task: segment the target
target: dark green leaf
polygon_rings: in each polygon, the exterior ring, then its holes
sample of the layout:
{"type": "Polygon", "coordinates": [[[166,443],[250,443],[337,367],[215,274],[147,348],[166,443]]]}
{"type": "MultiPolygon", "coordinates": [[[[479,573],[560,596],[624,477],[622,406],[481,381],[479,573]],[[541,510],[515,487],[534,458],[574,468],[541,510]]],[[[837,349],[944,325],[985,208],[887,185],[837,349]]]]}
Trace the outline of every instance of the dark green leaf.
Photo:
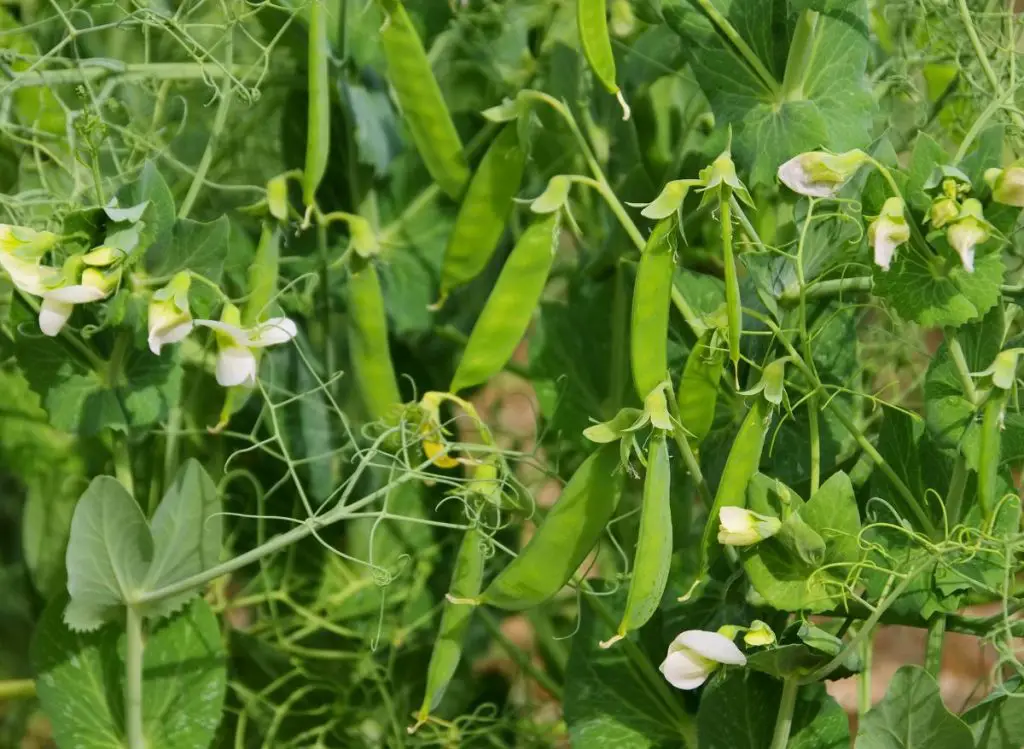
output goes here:
{"type": "Polygon", "coordinates": [[[1003,690],[998,690],[962,715],[963,720],[969,725],[974,735],[977,749],[1020,749],[1024,744],[1024,711],[1020,710],[1020,697],[1015,694],[1019,692],[1019,678],[1005,684],[1003,690]]]}

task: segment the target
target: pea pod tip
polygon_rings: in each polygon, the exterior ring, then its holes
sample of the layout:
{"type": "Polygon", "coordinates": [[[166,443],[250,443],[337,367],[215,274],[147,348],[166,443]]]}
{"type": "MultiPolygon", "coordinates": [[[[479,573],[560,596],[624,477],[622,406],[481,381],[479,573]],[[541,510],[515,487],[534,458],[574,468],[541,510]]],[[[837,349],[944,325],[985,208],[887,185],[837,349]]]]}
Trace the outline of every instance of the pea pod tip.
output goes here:
{"type": "Polygon", "coordinates": [[[613,636],[607,640],[598,642],[601,649],[608,649],[621,640],[626,636],[622,633],[618,633],[613,636]]]}
{"type": "Polygon", "coordinates": [[[482,602],[477,598],[466,598],[456,597],[448,593],[445,597],[448,602],[454,605],[461,605],[478,606],[482,602]]]}
{"type": "Polygon", "coordinates": [[[622,121],[629,121],[631,117],[631,109],[622,93],[621,89],[617,89],[614,93],[615,93],[616,98],[622,109],[623,113],[622,121]]]}

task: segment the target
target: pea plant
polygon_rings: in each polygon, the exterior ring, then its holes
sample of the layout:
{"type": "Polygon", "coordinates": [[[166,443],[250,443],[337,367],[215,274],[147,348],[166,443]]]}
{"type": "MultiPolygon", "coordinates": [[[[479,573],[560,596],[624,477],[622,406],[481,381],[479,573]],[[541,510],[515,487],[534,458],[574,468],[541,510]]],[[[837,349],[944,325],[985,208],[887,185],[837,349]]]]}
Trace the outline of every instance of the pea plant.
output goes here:
{"type": "Polygon", "coordinates": [[[1024,451],[1016,372],[1024,347],[1023,114],[1018,105],[1021,18],[1012,0],[246,0],[161,2],[5,0],[0,5],[0,706],[0,745],[70,749],[203,749],[207,747],[577,747],[581,749],[1018,749],[1023,745],[1021,526],[1017,473],[1024,451]],[[968,634],[993,657],[967,704],[944,702],[939,686],[946,633],[968,634]],[[873,696],[873,637],[893,623],[925,631],[925,642],[873,696]],[[858,699],[848,715],[829,690],[838,679],[856,680],[858,699]]]}

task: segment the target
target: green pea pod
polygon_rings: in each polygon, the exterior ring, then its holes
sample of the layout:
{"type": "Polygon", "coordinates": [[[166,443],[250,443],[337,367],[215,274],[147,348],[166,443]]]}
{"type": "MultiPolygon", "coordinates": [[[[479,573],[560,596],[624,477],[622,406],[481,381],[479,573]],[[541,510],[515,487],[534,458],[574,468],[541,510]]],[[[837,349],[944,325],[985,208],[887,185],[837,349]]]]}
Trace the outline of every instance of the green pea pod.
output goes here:
{"type": "Polygon", "coordinates": [[[668,370],[667,345],[672,279],[675,266],[676,233],[676,220],[674,215],[659,222],[648,239],[639,263],[634,286],[631,325],[631,359],[633,379],[639,397],[643,399],[666,379],[668,370]]]}
{"type": "Polygon", "coordinates": [[[1003,412],[1008,398],[1008,391],[994,387],[984,406],[980,438],[978,480],[978,497],[984,519],[989,523],[993,518],[997,502],[998,471],[1000,460],[1003,412]]]}
{"type": "Polygon", "coordinates": [[[473,176],[461,205],[446,248],[441,275],[441,298],[444,299],[450,290],[476,277],[489,262],[504,231],[514,198],[520,187],[527,156],[520,145],[515,122],[505,126],[490,145],[473,176]]]}
{"type": "Polygon", "coordinates": [[[771,405],[765,398],[757,395],[742,423],[729,453],[702,536],[701,549],[700,577],[709,569],[711,555],[717,546],[718,515],[723,506],[742,506],[745,502],[747,485],[758,469],[767,433],[770,426],[771,405]]]}
{"type": "Polygon", "coordinates": [[[480,598],[480,602],[508,610],[522,610],[539,604],[553,596],[568,582],[597,542],[618,505],[623,489],[624,474],[619,469],[619,453],[617,445],[609,444],[599,448],[582,463],[564,488],[561,496],[525,548],[489,585],[480,598]]]}
{"type": "Polygon", "coordinates": [[[280,232],[268,222],[264,222],[259,243],[248,272],[249,292],[242,315],[242,320],[245,325],[250,326],[260,321],[261,317],[265,317],[269,307],[277,291],[279,268],[279,246],[280,232]]]}
{"type": "Polygon", "coordinates": [[[713,347],[713,340],[717,330],[708,328],[698,339],[687,359],[680,382],[677,399],[680,422],[692,437],[688,438],[692,448],[698,448],[710,431],[713,423],[725,357],[723,352],[713,347]]]}
{"type": "Polygon", "coordinates": [[[400,402],[400,395],[389,351],[387,325],[384,302],[378,276],[372,262],[357,258],[353,261],[348,286],[348,336],[352,370],[370,417],[375,420],[385,417],[392,406],[400,402]]]}
{"type": "Polygon", "coordinates": [[[509,257],[472,332],[450,386],[450,391],[456,393],[465,388],[482,383],[501,370],[511,357],[526,331],[533,313],[545,286],[557,246],[560,226],[559,211],[536,221],[523,233],[509,257]]]}
{"type": "MultiPolygon", "coordinates": [[[[413,730],[427,720],[431,711],[437,708],[461,658],[464,638],[474,608],[449,601],[445,603],[439,632],[429,662],[424,699],[416,716],[417,722],[413,730]]],[[[479,595],[485,566],[485,547],[480,532],[474,528],[466,531],[458,553],[450,587],[450,597],[456,599],[472,599],[479,595]]]]}
{"type": "Polygon", "coordinates": [[[616,67],[608,28],[606,0],[577,0],[577,25],[584,54],[591,69],[609,93],[616,95],[623,108],[624,119],[628,119],[630,114],[629,109],[621,95],[616,79],[616,67]]]}
{"type": "Polygon", "coordinates": [[[389,80],[394,90],[415,146],[429,173],[443,191],[451,197],[457,199],[470,175],[462,144],[433,73],[422,43],[403,5],[400,0],[379,0],[388,17],[380,33],[387,66],[389,80]]]}
{"type": "Polygon", "coordinates": [[[647,469],[644,486],[639,534],[625,612],[614,637],[600,644],[605,649],[648,622],[659,606],[667,583],[672,553],[672,525],[670,504],[671,468],[665,434],[657,429],[649,442],[647,469]]]}
{"type": "Polygon", "coordinates": [[[733,233],[731,213],[731,206],[729,200],[730,190],[723,186],[719,205],[724,268],[726,304],[727,308],[729,354],[734,370],[735,376],[738,377],[742,328],[742,309],[735,255],[733,251],[733,233]]]}
{"type": "Polygon", "coordinates": [[[313,0],[310,11],[308,34],[308,95],[307,140],[305,167],[302,181],[304,202],[308,207],[314,204],[316,191],[326,171],[328,161],[330,141],[330,103],[328,63],[329,53],[326,0],[313,0]]]}

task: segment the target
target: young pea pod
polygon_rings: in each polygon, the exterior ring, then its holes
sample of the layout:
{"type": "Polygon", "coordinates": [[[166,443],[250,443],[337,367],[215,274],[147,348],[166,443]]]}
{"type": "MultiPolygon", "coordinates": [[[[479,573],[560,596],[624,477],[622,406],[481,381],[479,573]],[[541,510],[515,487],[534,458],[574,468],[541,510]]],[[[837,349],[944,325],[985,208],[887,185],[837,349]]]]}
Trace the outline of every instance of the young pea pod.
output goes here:
{"type": "Polygon", "coordinates": [[[616,67],[610,39],[607,18],[606,0],[577,0],[577,25],[584,54],[591,69],[609,93],[616,95],[623,110],[623,120],[629,120],[630,110],[623,97],[616,80],[616,67]]]}
{"type": "Polygon", "coordinates": [[[714,347],[714,339],[717,333],[716,329],[708,328],[698,339],[687,359],[680,382],[677,398],[679,419],[686,431],[692,436],[688,438],[692,448],[698,448],[710,431],[713,423],[725,357],[723,352],[714,347]]]}
{"type": "Polygon", "coordinates": [[[308,206],[314,205],[316,191],[326,171],[328,161],[330,140],[330,103],[328,62],[329,52],[326,0],[313,0],[310,11],[308,34],[308,101],[306,158],[302,182],[304,203],[308,206]]]}
{"type": "Polygon", "coordinates": [[[765,397],[757,395],[742,423],[728,455],[702,537],[700,560],[700,577],[709,570],[711,554],[717,547],[716,540],[720,509],[729,506],[744,506],[747,486],[758,468],[771,418],[772,405],[765,397]]]}
{"type": "Polygon", "coordinates": [[[261,236],[248,274],[249,292],[242,314],[243,325],[251,326],[259,322],[261,318],[267,316],[268,309],[277,291],[279,268],[279,248],[280,232],[266,221],[262,228],[261,236]]]}
{"type": "Polygon", "coordinates": [[[460,208],[446,248],[441,274],[441,299],[443,300],[452,289],[475,278],[489,262],[504,231],[514,198],[519,189],[526,161],[526,154],[520,146],[515,122],[504,126],[485,154],[470,183],[460,208]]]}
{"type": "Polygon", "coordinates": [[[401,400],[389,350],[386,314],[379,279],[372,262],[357,257],[353,259],[348,286],[348,339],[353,373],[370,417],[375,420],[385,417],[392,406],[401,400]]]}
{"type": "Polygon", "coordinates": [[[1003,413],[1008,397],[1008,391],[994,386],[984,406],[980,438],[978,480],[978,496],[983,516],[990,523],[994,516],[997,504],[998,476],[1001,448],[1003,413]]]}
{"type": "MultiPolygon", "coordinates": [[[[431,711],[437,708],[461,658],[464,637],[473,612],[473,607],[450,602],[445,603],[439,632],[429,662],[424,699],[416,717],[416,723],[410,730],[410,734],[427,720],[431,711]]],[[[485,549],[482,536],[477,529],[473,528],[466,531],[457,556],[449,592],[450,597],[457,600],[472,599],[479,596],[485,563],[485,549]]]]}
{"type": "Polygon", "coordinates": [[[676,220],[674,215],[657,223],[647,242],[639,263],[634,288],[631,323],[631,361],[634,383],[639,397],[643,399],[666,379],[668,370],[667,345],[672,280],[675,267],[676,232],[676,220]]]}
{"type": "Polygon", "coordinates": [[[657,610],[666,586],[671,565],[672,547],[672,524],[670,504],[671,469],[665,434],[656,429],[648,448],[647,472],[644,485],[639,535],[634,560],[633,575],[630,583],[625,612],[615,635],[609,640],[601,643],[602,648],[609,647],[630,632],[643,626],[657,610]]]}
{"type": "Polygon", "coordinates": [[[431,176],[445,193],[454,198],[459,196],[469,176],[469,171],[461,141],[432,70],[422,43],[401,0],[379,0],[387,18],[380,33],[390,81],[417,150],[431,176]]]}
{"type": "Polygon", "coordinates": [[[508,259],[479,319],[475,325],[452,381],[449,391],[456,393],[465,388],[482,383],[499,371],[511,357],[524,334],[546,283],[557,246],[560,226],[558,211],[536,221],[523,233],[508,259]]]}
{"type": "Polygon", "coordinates": [[[729,202],[730,190],[723,186],[719,205],[725,282],[725,290],[727,310],[729,353],[735,375],[738,379],[738,373],[742,328],[742,309],[735,255],[733,251],[733,232],[730,200],[729,202]]]}
{"type": "Polygon", "coordinates": [[[597,542],[618,505],[623,488],[624,474],[619,469],[618,447],[613,443],[600,447],[584,461],[564,488],[561,496],[525,548],[489,585],[480,598],[480,602],[508,610],[522,610],[539,604],[556,594],[569,580],[597,542]]]}

